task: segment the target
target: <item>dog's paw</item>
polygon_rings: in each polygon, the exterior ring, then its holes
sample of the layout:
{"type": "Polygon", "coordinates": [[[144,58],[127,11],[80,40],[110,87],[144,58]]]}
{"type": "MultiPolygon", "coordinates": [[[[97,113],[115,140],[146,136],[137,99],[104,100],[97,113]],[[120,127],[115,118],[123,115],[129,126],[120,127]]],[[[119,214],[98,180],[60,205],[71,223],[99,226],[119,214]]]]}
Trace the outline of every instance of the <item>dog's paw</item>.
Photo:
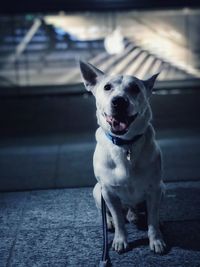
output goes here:
{"type": "Polygon", "coordinates": [[[128,243],[126,239],[126,238],[118,236],[115,236],[112,244],[112,249],[119,253],[121,253],[127,250],[128,248],[128,243]]]}
{"type": "Polygon", "coordinates": [[[163,239],[161,238],[152,238],[152,240],[151,238],[149,242],[150,250],[153,251],[155,253],[159,254],[163,254],[165,252],[166,246],[166,245],[163,239]]]}

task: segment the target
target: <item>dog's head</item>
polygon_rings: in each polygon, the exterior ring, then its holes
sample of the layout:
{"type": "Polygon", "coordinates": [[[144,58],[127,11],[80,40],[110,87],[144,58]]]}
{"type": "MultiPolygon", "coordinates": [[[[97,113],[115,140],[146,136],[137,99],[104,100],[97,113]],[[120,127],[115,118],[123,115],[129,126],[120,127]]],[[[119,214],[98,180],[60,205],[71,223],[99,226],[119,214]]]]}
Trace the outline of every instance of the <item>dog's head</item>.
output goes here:
{"type": "Polygon", "coordinates": [[[149,98],[152,92],[154,83],[158,74],[153,75],[150,79],[144,81],[132,76],[125,75],[109,76],[104,73],[92,65],[81,61],[80,64],[80,68],[86,89],[92,92],[96,99],[97,113],[98,123],[105,131],[117,136],[121,136],[125,138],[131,138],[135,135],[142,133],[146,128],[151,117],[151,110],[149,104],[149,98]]]}

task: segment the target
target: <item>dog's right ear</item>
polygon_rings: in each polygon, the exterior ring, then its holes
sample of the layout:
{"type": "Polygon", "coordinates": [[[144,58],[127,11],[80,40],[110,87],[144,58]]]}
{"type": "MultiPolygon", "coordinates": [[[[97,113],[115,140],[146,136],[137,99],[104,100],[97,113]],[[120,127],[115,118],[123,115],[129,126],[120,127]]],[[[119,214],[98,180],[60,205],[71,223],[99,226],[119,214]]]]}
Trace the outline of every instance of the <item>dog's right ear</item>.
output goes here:
{"type": "Polygon", "coordinates": [[[104,74],[104,73],[89,63],[83,62],[84,61],[79,61],[79,64],[82,76],[84,83],[85,86],[87,90],[92,92],[94,95],[94,89],[96,85],[102,77],[104,74]]]}

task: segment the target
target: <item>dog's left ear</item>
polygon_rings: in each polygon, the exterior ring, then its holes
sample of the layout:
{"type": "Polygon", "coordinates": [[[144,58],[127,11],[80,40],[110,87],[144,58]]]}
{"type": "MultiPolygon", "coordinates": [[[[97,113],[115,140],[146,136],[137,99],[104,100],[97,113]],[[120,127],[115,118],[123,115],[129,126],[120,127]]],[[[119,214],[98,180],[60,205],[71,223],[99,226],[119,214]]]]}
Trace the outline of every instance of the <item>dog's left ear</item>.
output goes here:
{"type": "Polygon", "coordinates": [[[151,93],[152,95],[153,86],[154,88],[154,84],[156,80],[156,79],[160,73],[158,73],[154,75],[148,79],[143,81],[146,91],[147,95],[147,97],[150,97],[151,93]]]}
{"type": "Polygon", "coordinates": [[[79,61],[80,68],[82,76],[85,86],[87,90],[92,92],[94,95],[94,89],[99,80],[101,79],[104,74],[104,73],[92,65],[92,64],[81,61],[79,61]]]}

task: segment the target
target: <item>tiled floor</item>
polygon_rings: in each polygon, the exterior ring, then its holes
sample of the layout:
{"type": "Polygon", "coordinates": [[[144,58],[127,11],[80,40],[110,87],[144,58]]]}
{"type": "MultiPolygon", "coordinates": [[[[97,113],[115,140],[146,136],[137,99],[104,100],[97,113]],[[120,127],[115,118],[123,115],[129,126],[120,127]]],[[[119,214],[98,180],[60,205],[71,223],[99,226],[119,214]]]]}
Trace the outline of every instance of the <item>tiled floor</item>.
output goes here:
{"type": "MultiPolygon", "coordinates": [[[[92,196],[92,188],[83,188],[79,189],[64,189],[22,192],[0,193],[0,267],[44,267],[48,266],[53,267],[76,266],[89,267],[98,266],[98,262],[101,257],[102,241],[102,236],[101,219],[96,209],[92,196]]],[[[146,231],[139,230],[131,225],[127,225],[131,250],[121,255],[110,250],[110,255],[113,265],[117,267],[141,266],[188,267],[200,267],[200,182],[195,182],[183,182],[167,184],[167,191],[166,196],[161,208],[161,217],[164,223],[163,230],[166,240],[169,246],[168,252],[162,256],[154,255],[149,251],[146,231]]],[[[109,234],[109,240],[112,240],[114,234],[109,234]]]]}

